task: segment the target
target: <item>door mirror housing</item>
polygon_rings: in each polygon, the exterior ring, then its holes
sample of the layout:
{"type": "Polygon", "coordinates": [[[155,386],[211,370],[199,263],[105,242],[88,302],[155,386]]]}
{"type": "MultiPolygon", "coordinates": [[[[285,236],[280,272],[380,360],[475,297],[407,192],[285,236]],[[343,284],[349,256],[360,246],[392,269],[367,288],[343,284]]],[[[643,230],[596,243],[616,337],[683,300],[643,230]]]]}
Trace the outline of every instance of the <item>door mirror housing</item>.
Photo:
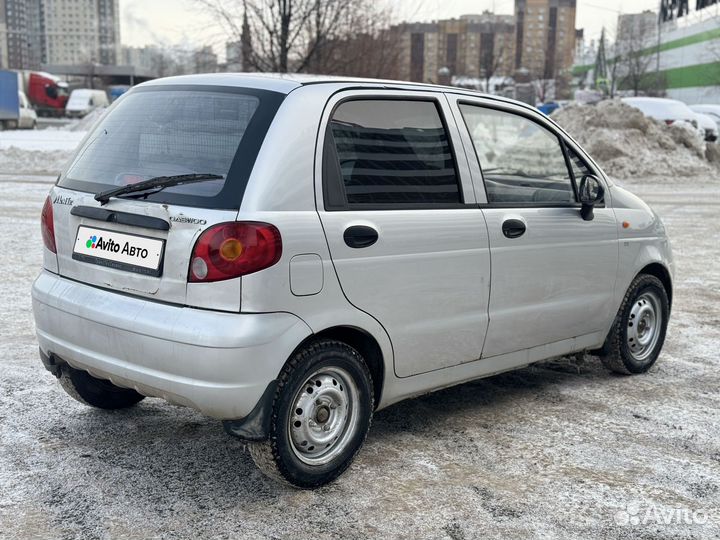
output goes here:
{"type": "Polygon", "coordinates": [[[579,188],[579,199],[582,206],[581,209],[581,217],[587,221],[594,219],[594,206],[604,198],[604,189],[598,178],[593,175],[585,175],[582,179],[579,188]]]}

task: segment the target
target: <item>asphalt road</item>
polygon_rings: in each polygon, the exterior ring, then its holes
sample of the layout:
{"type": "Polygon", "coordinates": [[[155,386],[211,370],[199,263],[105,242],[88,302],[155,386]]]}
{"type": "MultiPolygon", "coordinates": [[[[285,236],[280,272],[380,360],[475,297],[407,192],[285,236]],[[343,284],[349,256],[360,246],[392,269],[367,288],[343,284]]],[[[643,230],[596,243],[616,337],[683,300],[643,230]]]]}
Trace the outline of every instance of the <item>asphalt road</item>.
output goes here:
{"type": "Polygon", "coordinates": [[[720,186],[716,179],[687,178],[682,185],[637,181],[634,188],[659,211],[669,229],[677,261],[675,302],[665,349],[657,365],[644,376],[624,377],[608,374],[594,358],[560,360],[449,389],[396,405],[377,414],[366,444],[352,468],[334,484],[314,492],[283,488],[259,474],[241,443],[225,435],[220,424],[192,411],[149,398],[130,411],[108,413],[85,408],[67,397],[38,361],[29,290],[40,265],[39,213],[51,179],[39,177],[26,179],[0,175],[0,252],[2,256],[0,350],[0,538],[344,538],[575,538],[720,538],[720,270],[720,186]]]}

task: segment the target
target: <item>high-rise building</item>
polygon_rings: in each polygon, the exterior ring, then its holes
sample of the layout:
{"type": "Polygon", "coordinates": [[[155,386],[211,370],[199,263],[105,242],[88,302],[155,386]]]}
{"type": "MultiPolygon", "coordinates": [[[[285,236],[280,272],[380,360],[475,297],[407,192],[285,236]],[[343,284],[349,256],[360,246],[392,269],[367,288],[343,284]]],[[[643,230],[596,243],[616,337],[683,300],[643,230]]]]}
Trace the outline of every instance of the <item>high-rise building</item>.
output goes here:
{"type": "Polygon", "coordinates": [[[29,2],[25,0],[0,0],[0,67],[15,69],[39,67],[41,56],[38,28],[36,26],[39,22],[38,18],[39,1],[29,2]]]}
{"type": "Polygon", "coordinates": [[[46,41],[43,59],[44,64],[72,64],[95,63],[112,65],[117,63],[120,56],[120,41],[118,0],[40,0],[43,8],[43,31],[46,41]]]}
{"type": "Polygon", "coordinates": [[[399,76],[403,79],[421,82],[437,82],[440,70],[452,77],[485,78],[489,76],[508,76],[512,74],[513,66],[514,34],[514,23],[512,15],[498,15],[487,12],[479,15],[465,15],[457,19],[442,20],[429,23],[405,23],[392,28],[399,33],[401,52],[399,66],[399,76]]]}
{"type": "Polygon", "coordinates": [[[196,73],[213,73],[218,71],[218,57],[211,46],[205,46],[196,50],[193,55],[196,73]]]}
{"type": "Polygon", "coordinates": [[[0,0],[0,66],[18,69],[38,69],[41,64],[71,64],[94,63],[110,65],[117,64],[120,59],[119,0],[0,0]]]}
{"type": "Polygon", "coordinates": [[[515,46],[515,69],[523,68],[529,71],[531,77],[542,79],[555,79],[561,74],[570,70],[573,64],[576,41],[576,0],[515,0],[516,41],[515,46]]]}
{"type": "Polygon", "coordinates": [[[658,21],[658,15],[654,12],[647,10],[640,13],[630,14],[620,14],[618,17],[616,35],[617,52],[621,54],[633,50],[638,52],[654,43],[657,39],[658,21]]]}
{"type": "Polygon", "coordinates": [[[238,41],[227,42],[225,46],[226,50],[226,70],[229,72],[243,72],[242,42],[238,40],[238,41]]]}

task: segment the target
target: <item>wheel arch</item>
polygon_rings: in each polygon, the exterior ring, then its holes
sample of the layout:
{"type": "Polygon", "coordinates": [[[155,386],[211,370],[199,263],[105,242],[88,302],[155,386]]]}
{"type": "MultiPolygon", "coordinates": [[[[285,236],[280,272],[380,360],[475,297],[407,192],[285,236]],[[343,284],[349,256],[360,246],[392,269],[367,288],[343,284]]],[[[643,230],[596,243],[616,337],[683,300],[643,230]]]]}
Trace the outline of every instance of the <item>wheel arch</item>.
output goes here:
{"type": "Polygon", "coordinates": [[[324,329],[313,334],[302,341],[289,357],[292,358],[296,352],[311,342],[324,339],[340,341],[356,349],[364,358],[373,380],[374,400],[374,407],[377,408],[381,400],[385,376],[385,359],[380,344],[369,332],[354,326],[339,325],[324,329]]]}
{"type": "Polygon", "coordinates": [[[643,267],[637,275],[646,274],[651,275],[657,278],[662,282],[668,297],[669,308],[672,307],[673,294],[672,285],[672,279],[669,271],[666,266],[659,262],[653,262],[643,267]]]}

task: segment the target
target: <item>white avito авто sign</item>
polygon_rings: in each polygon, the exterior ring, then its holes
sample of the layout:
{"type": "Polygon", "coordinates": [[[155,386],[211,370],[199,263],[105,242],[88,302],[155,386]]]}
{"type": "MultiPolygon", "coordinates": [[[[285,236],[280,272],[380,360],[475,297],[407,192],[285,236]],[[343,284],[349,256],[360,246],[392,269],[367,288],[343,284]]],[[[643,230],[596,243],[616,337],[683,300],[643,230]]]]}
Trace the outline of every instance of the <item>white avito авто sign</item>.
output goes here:
{"type": "Polygon", "coordinates": [[[131,235],[103,229],[79,226],[73,253],[89,257],[120,263],[125,265],[157,270],[160,264],[164,244],[163,240],[143,236],[131,235]]]}

